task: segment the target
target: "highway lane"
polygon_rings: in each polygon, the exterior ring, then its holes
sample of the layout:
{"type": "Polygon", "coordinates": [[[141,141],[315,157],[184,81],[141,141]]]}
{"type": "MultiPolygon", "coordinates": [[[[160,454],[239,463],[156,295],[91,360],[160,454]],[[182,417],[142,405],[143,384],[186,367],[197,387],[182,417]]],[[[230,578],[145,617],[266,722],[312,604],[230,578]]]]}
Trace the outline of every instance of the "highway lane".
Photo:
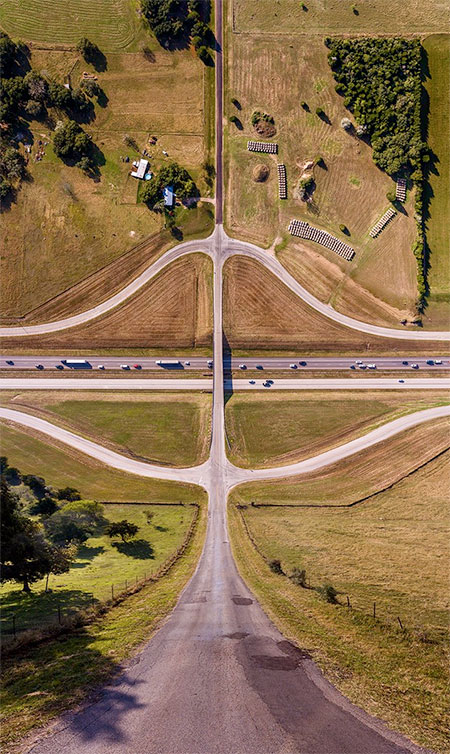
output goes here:
{"type": "MultiPolygon", "coordinates": [[[[273,391],[280,390],[385,390],[389,389],[408,390],[450,390],[450,377],[441,378],[437,376],[432,378],[413,377],[400,380],[396,378],[372,378],[368,377],[348,379],[342,378],[300,378],[288,379],[278,378],[270,385],[264,384],[266,380],[224,379],[224,387],[227,392],[255,390],[273,391]]],[[[29,390],[53,390],[127,391],[143,390],[172,391],[212,390],[214,382],[212,378],[196,379],[159,379],[145,378],[123,379],[104,377],[95,380],[88,377],[77,376],[62,379],[57,377],[45,378],[0,378],[0,390],[12,390],[16,391],[29,390]]]]}
{"type": "MultiPolygon", "coordinates": [[[[432,355],[425,356],[381,357],[356,354],[350,357],[304,357],[300,354],[293,356],[261,356],[231,357],[231,368],[236,371],[243,365],[248,369],[278,370],[291,369],[292,363],[299,372],[311,370],[322,370],[327,371],[353,368],[361,369],[357,362],[361,360],[366,369],[368,364],[375,364],[378,371],[385,371],[411,369],[414,363],[422,370],[441,371],[450,369],[450,359],[432,355]],[[434,364],[426,364],[431,360],[434,364]]],[[[104,366],[106,370],[120,370],[124,364],[134,371],[136,364],[140,370],[150,370],[164,372],[189,371],[208,371],[208,356],[186,356],[180,355],[145,357],[113,356],[94,355],[90,356],[44,355],[9,355],[1,354],[0,359],[0,371],[25,370],[36,370],[36,365],[40,364],[46,369],[62,369],[73,372],[86,370],[78,370],[63,364],[63,360],[68,358],[85,359],[87,363],[87,371],[104,366]],[[170,367],[156,364],[158,360],[180,362],[170,367]]]]}

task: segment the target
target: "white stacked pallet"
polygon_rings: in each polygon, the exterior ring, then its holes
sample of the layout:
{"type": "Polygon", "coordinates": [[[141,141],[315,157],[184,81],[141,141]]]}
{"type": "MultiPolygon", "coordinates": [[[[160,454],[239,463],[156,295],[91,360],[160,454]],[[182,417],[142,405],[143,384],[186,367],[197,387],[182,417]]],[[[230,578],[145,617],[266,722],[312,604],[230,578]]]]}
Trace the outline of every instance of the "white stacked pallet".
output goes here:
{"type": "Polygon", "coordinates": [[[277,167],[278,178],[279,198],[282,199],[287,199],[287,185],[286,168],[284,164],[278,164],[277,167]]]}
{"type": "Polygon", "coordinates": [[[396,183],[396,199],[401,202],[404,202],[406,199],[406,180],[402,178],[399,178],[396,183]]]}
{"type": "Polygon", "coordinates": [[[289,225],[288,229],[291,234],[298,237],[316,242],[333,251],[348,261],[352,259],[355,253],[353,249],[347,244],[338,239],[327,232],[309,225],[307,221],[292,220],[289,225]]]}
{"type": "Polygon", "coordinates": [[[387,211],[371,230],[370,229],[369,235],[374,239],[384,228],[397,213],[393,208],[389,208],[387,211]]]}
{"type": "Polygon", "coordinates": [[[278,153],[278,143],[268,143],[256,141],[248,141],[247,146],[248,151],[257,152],[261,152],[274,154],[278,153]]]}

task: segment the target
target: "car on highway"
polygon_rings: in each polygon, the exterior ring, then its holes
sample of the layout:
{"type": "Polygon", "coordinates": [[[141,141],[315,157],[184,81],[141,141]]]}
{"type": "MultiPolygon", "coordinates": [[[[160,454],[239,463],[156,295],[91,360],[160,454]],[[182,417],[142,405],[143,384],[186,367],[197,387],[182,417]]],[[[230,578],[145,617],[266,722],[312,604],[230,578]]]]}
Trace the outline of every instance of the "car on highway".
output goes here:
{"type": "Polygon", "coordinates": [[[184,362],[185,366],[190,366],[190,361],[186,361],[184,362]]]}
{"type": "Polygon", "coordinates": [[[419,365],[415,363],[413,364],[411,364],[411,368],[416,370],[419,369],[419,365]]]}
{"type": "Polygon", "coordinates": [[[122,364],[121,363],[120,368],[124,370],[129,370],[130,368],[131,367],[127,364],[122,364]]]}
{"type": "Polygon", "coordinates": [[[427,365],[435,365],[435,364],[434,360],[430,359],[429,359],[426,361],[427,365]]]}
{"type": "Polygon", "coordinates": [[[405,366],[406,366],[410,363],[409,362],[405,360],[401,362],[403,363],[402,364],[405,366]]]}
{"type": "Polygon", "coordinates": [[[376,369],[376,364],[375,364],[372,363],[367,365],[369,369],[376,369]]]}
{"type": "Polygon", "coordinates": [[[63,368],[64,368],[62,364],[58,364],[54,366],[56,367],[55,368],[59,370],[63,370],[63,368]]]}
{"type": "Polygon", "coordinates": [[[263,369],[263,365],[258,364],[257,366],[256,364],[256,369],[261,370],[263,369]]]}
{"type": "Polygon", "coordinates": [[[99,364],[98,367],[99,370],[104,370],[105,368],[105,366],[101,364],[99,364]]]}
{"type": "Polygon", "coordinates": [[[244,370],[248,369],[247,368],[245,364],[239,364],[239,369],[244,370]]]}
{"type": "Polygon", "coordinates": [[[142,369],[142,366],[139,364],[134,364],[133,367],[134,369],[138,369],[138,370],[142,369]]]}
{"type": "Polygon", "coordinates": [[[399,379],[398,382],[400,383],[404,383],[405,382],[404,379],[399,379]]]}
{"type": "Polygon", "coordinates": [[[357,367],[353,364],[348,367],[352,370],[355,370],[356,368],[357,367]]]}
{"type": "Polygon", "coordinates": [[[357,360],[354,362],[358,365],[361,365],[363,363],[362,360],[357,360]]]}
{"type": "Polygon", "coordinates": [[[297,369],[297,365],[294,363],[292,363],[288,366],[292,369],[297,369]]]}
{"type": "Polygon", "coordinates": [[[272,383],[271,382],[270,380],[266,380],[263,382],[263,386],[265,387],[269,387],[270,388],[272,383]]]}
{"type": "Polygon", "coordinates": [[[6,360],[6,364],[11,366],[14,365],[14,361],[12,360],[6,360]]]}
{"type": "Polygon", "coordinates": [[[305,361],[300,361],[299,364],[300,362],[300,366],[307,366],[307,362],[305,361]]]}
{"type": "Polygon", "coordinates": [[[44,368],[45,367],[41,364],[37,364],[35,365],[38,370],[43,370],[44,368]]]}
{"type": "Polygon", "coordinates": [[[207,363],[208,368],[212,368],[213,366],[213,362],[212,360],[208,360],[207,363]]]}
{"type": "Polygon", "coordinates": [[[436,359],[435,362],[436,365],[442,365],[442,360],[440,359],[436,359]]]}
{"type": "Polygon", "coordinates": [[[359,369],[361,369],[365,370],[367,367],[368,366],[362,363],[359,363],[358,366],[359,369]]]}
{"type": "Polygon", "coordinates": [[[253,384],[251,385],[255,384],[255,380],[249,380],[249,384],[253,384]]]}

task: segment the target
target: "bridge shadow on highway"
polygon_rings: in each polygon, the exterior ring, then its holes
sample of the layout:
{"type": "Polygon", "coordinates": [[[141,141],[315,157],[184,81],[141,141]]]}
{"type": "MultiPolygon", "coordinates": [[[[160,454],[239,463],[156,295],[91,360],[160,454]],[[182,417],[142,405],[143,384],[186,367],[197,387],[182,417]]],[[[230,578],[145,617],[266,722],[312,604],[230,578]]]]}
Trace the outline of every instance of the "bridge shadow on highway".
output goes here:
{"type": "Polygon", "coordinates": [[[224,331],[222,331],[223,353],[223,378],[224,400],[224,406],[229,401],[232,396],[233,392],[232,369],[232,350],[226,335],[224,331]]]}

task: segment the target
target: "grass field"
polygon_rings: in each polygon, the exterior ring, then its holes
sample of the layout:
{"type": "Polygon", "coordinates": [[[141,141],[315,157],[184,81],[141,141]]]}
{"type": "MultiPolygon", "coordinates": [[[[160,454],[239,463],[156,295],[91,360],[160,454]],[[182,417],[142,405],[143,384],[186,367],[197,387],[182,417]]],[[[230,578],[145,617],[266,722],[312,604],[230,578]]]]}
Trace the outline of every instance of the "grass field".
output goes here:
{"type": "Polygon", "coordinates": [[[121,665],[143,641],[148,640],[161,621],[175,605],[179,594],[193,573],[202,549],[206,527],[206,506],[201,506],[199,521],[189,545],[181,558],[165,576],[157,582],[149,584],[136,594],[129,597],[93,623],[78,630],[74,633],[59,637],[58,641],[48,642],[36,648],[30,647],[3,662],[3,719],[1,732],[5,754],[12,754],[18,751],[13,742],[23,739],[29,731],[47,723],[57,715],[83,701],[90,693],[107,679],[121,670],[121,665]]]}
{"type": "MultiPolygon", "coordinates": [[[[354,508],[337,510],[321,508],[283,509],[248,507],[242,514],[260,552],[268,559],[279,558],[287,575],[296,567],[305,569],[312,589],[297,587],[285,577],[273,574],[261,556],[251,545],[237,510],[231,506],[233,548],[242,574],[269,614],[288,637],[310,652],[332,682],[357,705],[387,721],[389,725],[436,751],[446,751],[448,712],[445,702],[448,673],[446,654],[448,639],[448,590],[445,560],[448,555],[448,518],[445,507],[449,457],[448,451],[374,499],[354,508]],[[313,589],[328,582],[338,590],[339,605],[329,605],[313,589]],[[350,597],[352,610],[346,608],[346,594],[350,597]],[[396,616],[401,619],[405,632],[400,629],[396,616]],[[376,620],[371,612],[376,602],[376,620]]],[[[334,504],[334,496],[328,495],[328,502],[334,504]]],[[[381,475],[383,470],[374,458],[381,475]]]]}
{"type": "MultiPolygon", "coordinates": [[[[120,348],[189,348],[210,346],[212,334],[212,266],[209,258],[201,254],[190,254],[176,260],[164,269],[132,297],[108,313],[83,325],[55,333],[36,336],[25,336],[20,339],[20,347],[36,349],[69,348],[73,349],[120,348]]],[[[3,347],[17,348],[17,339],[3,339],[3,347]]]]}
{"type": "Polygon", "coordinates": [[[349,506],[392,485],[435,457],[439,453],[449,448],[449,419],[441,419],[408,430],[355,455],[317,471],[291,478],[240,485],[233,493],[233,500],[245,504],[254,501],[259,504],[280,504],[306,506],[332,505],[334,507],[349,506]]]}
{"type": "Polygon", "coordinates": [[[430,106],[428,144],[437,157],[436,172],[432,171],[429,180],[431,188],[430,218],[427,224],[427,237],[430,250],[430,266],[428,277],[430,292],[424,321],[426,325],[440,322],[444,328],[449,326],[450,278],[449,251],[450,247],[450,162],[448,146],[450,139],[450,35],[438,34],[426,38],[423,44],[428,57],[429,79],[424,83],[429,96],[430,106]]]}
{"type": "Polygon", "coordinates": [[[441,31],[449,28],[448,9],[445,0],[430,0],[426,3],[415,0],[409,0],[395,7],[395,13],[389,0],[325,0],[304,0],[305,10],[297,0],[284,0],[274,3],[269,0],[232,0],[233,22],[233,30],[242,33],[269,32],[279,34],[322,35],[331,34],[379,34],[383,35],[421,34],[427,31],[441,31]],[[352,11],[354,6],[357,12],[352,11]]]}
{"type": "Polygon", "coordinates": [[[105,534],[103,526],[79,548],[77,556],[68,573],[49,576],[49,591],[45,593],[45,579],[32,585],[32,592],[29,596],[21,590],[21,585],[10,582],[3,584],[0,590],[0,602],[2,614],[1,627],[5,635],[10,634],[13,614],[16,618],[16,628],[23,630],[56,623],[58,603],[64,613],[89,606],[94,601],[105,601],[111,598],[111,584],[116,592],[157,571],[170,554],[180,546],[194,516],[194,508],[175,505],[148,506],[129,504],[105,506],[104,518],[108,522],[126,520],[139,526],[139,531],[134,539],[125,543],[118,540],[112,540],[105,534]],[[151,523],[147,522],[147,512],[153,515],[151,523]]]}
{"type": "MultiPolygon", "coordinates": [[[[95,100],[94,119],[83,127],[93,138],[101,153],[98,180],[85,176],[79,169],[67,166],[55,157],[51,145],[53,129],[61,115],[50,110],[48,122],[32,121],[31,126],[33,148],[28,165],[30,180],[23,183],[16,200],[3,215],[2,278],[3,282],[2,315],[10,320],[27,314],[102,269],[148,237],[162,231],[164,216],[150,211],[138,199],[138,182],[129,175],[131,162],[127,163],[121,158],[137,159],[146,146],[151,152],[151,171],[157,170],[166,162],[176,160],[189,170],[204,197],[210,194],[201,165],[211,155],[212,144],[210,130],[211,104],[213,97],[213,74],[189,50],[167,52],[148,35],[146,40],[152,51],[152,59],[145,58],[141,52],[107,52],[106,71],[97,72],[71,49],[62,50],[33,45],[30,63],[34,69],[63,82],[68,75],[74,88],[79,85],[83,71],[95,73],[105,96],[102,105],[95,100]],[[39,139],[50,142],[41,161],[35,162],[35,148],[39,139]],[[122,142],[125,135],[135,139],[139,152],[122,142]],[[150,133],[159,137],[156,145],[149,148],[147,142],[150,133]]],[[[200,202],[197,209],[177,208],[177,223],[185,237],[207,235],[213,228],[211,205],[200,202]]],[[[127,0],[116,0],[115,7],[128,7],[127,0]]],[[[162,242],[167,243],[167,236],[163,234],[162,242]]]]}
{"type": "MultiPolygon", "coordinates": [[[[408,195],[404,212],[398,214],[377,239],[371,239],[367,233],[389,206],[385,193],[393,188],[393,181],[374,165],[370,146],[345,132],[340,125],[341,119],[348,115],[341,97],[337,95],[322,37],[284,36],[275,34],[243,34],[229,34],[230,58],[226,102],[227,115],[237,114],[242,124],[242,130],[230,123],[226,129],[226,144],[229,160],[227,187],[227,223],[230,233],[267,247],[273,245],[280,259],[312,292],[346,313],[353,314],[378,324],[399,324],[400,319],[413,318],[416,295],[416,268],[411,249],[415,236],[412,193],[408,195]],[[294,240],[286,231],[291,218],[304,219],[349,243],[357,251],[354,260],[347,262],[334,253],[312,242],[294,240]],[[279,154],[273,156],[248,153],[246,140],[257,136],[250,122],[253,109],[262,110],[274,116],[277,132],[273,140],[279,144],[279,154]],[[295,191],[305,164],[321,155],[325,163],[312,169],[315,186],[312,203],[305,203],[296,198],[295,191]],[[276,162],[285,163],[287,172],[288,200],[278,200],[276,162]],[[251,171],[259,162],[270,166],[270,177],[265,183],[254,183],[251,171]],[[315,112],[318,105],[325,110],[327,119],[320,119],[315,112]],[[339,228],[342,223],[348,227],[349,237],[342,233],[339,228]],[[230,101],[235,96],[241,105],[239,111],[230,101]],[[308,111],[301,107],[301,101],[307,102],[308,111]]],[[[280,4],[271,7],[282,16],[280,4]]],[[[302,13],[299,3],[295,2],[297,12],[302,13]]]]}
{"type": "Polygon", "coordinates": [[[396,392],[382,391],[347,394],[338,391],[310,392],[306,391],[300,396],[294,392],[268,396],[255,393],[233,395],[226,405],[226,427],[230,460],[237,465],[251,468],[284,465],[313,456],[327,449],[344,443],[402,415],[448,401],[446,393],[426,394],[419,398],[415,391],[400,395],[396,392]],[[262,425],[265,429],[263,433],[259,430],[262,425]]]}
{"type": "Polygon", "coordinates": [[[47,483],[57,488],[69,486],[77,488],[84,499],[93,499],[103,502],[133,502],[137,503],[174,502],[205,502],[206,494],[198,486],[142,478],[112,469],[46,436],[32,433],[31,430],[20,430],[14,425],[1,422],[2,454],[7,456],[10,465],[19,468],[22,473],[44,476],[47,483]]]}
{"type": "Polygon", "coordinates": [[[255,260],[234,256],[226,262],[224,268],[224,328],[226,337],[232,349],[247,351],[257,349],[261,351],[295,351],[304,355],[332,353],[349,354],[365,354],[367,358],[379,354],[445,353],[442,344],[431,342],[406,341],[370,336],[340,325],[323,316],[305,304],[280,281],[255,260]]]}
{"type": "Polygon", "coordinates": [[[197,393],[173,394],[153,393],[126,394],[102,393],[84,394],[71,391],[61,394],[43,391],[36,393],[3,394],[0,399],[3,404],[36,415],[88,437],[119,452],[151,462],[183,467],[196,465],[206,460],[210,436],[210,397],[197,393]]]}

